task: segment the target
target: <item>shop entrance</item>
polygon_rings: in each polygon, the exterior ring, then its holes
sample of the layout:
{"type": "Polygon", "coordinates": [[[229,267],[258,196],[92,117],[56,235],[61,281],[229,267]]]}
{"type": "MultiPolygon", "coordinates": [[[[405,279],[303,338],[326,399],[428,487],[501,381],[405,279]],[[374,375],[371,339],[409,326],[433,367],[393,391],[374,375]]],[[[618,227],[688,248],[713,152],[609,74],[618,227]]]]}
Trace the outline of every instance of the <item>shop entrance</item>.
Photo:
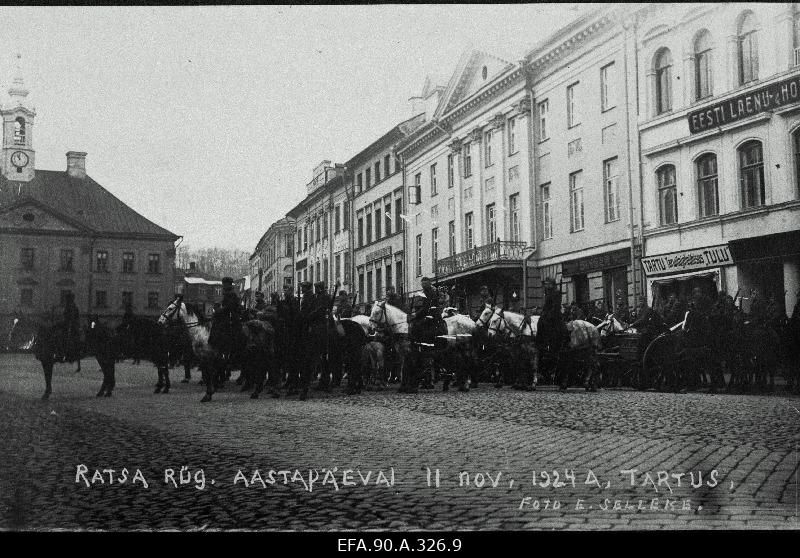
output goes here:
{"type": "Polygon", "coordinates": [[[748,314],[752,289],[757,289],[760,295],[764,300],[768,300],[773,296],[779,308],[783,309],[785,302],[783,263],[778,259],[755,262],[741,263],[737,265],[738,274],[739,294],[742,298],[742,310],[748,314]]]}
{"type": "MultiPolygon", "coordinates": [[[[678,300],[688,304],[691,300],[694,288],[700,288],[706,297],[711,300],[715,300],[718,294],[717,281],[718,274],[713,272],[699,274],[676,278],[667,278],[659,279],[653,282],[653,298],[659,298],[661,303],[665,303],[669,299],[671,295],[675,295],[678,300]]],[[[651,304],[658,304],[659,300],[647,301],[651,304]]]]}

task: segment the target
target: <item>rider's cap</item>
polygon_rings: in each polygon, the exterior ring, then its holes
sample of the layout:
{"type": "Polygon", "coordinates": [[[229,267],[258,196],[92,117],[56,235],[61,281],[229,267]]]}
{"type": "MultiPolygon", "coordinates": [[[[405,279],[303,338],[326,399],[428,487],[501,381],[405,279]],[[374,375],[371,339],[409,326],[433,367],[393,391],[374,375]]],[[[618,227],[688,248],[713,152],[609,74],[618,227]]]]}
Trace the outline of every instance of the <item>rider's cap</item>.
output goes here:
{"type": "Polygon", "coordinates": [[[426,277],[422,277],[421,282],[430,282],[432,281],[429,277],[425,276],[426,277]]]}
{"type": "Polygon", "coordinates": [[[312,285],[311,283],[307,281],[303,281],[300,285],[302,289],[309,289],[313,286],[312,285]]]}

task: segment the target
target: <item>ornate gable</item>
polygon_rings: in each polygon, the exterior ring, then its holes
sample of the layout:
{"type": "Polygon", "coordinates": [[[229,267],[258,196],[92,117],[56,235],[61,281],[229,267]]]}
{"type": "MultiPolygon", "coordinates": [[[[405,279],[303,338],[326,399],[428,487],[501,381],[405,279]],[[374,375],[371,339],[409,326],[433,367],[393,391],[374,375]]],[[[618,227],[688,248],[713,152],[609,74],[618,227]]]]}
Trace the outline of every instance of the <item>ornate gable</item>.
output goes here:
{"type": "Polygon", "coordinates": [[[64,233],[80,233],[87,232],[85,228],[80,226],[69,218],[58,213],[32,199],[26,199],[0,210],[0,229],[13,229],[21,231],[64,233]]]}
{"type": "Polygon", "coordinates": [[[483,88],[501,73],[510,67],[511,63],[481,51],[473,50],[461,65],[460,74],[455,76],[455,81],[449,95],[443,104],[442,113],[446,113],[460,103],[483,88]]]}

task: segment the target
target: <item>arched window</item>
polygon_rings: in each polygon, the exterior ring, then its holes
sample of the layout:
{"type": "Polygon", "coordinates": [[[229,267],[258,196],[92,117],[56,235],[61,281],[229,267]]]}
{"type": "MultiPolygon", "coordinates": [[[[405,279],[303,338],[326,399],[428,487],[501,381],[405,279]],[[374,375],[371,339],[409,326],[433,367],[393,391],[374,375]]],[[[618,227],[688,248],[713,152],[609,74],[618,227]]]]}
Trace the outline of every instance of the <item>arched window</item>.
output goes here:
{"type": "Polygon", "coordinates": [[[795,174],[796,172],[795,180],[798,191],[800,192],[800,128],[793,133],[793,145],[795,165],[795,174]]]}
{"type": "Polygon", "coordinates": [[[17,145],[25,145],[26,139],[26,130],[25,121],[22,117],[18,117],[15,121],[14,126],[14,143],[17,145]]]}
{"type": "Polygon", "coordinates": [[[665,165],[656,170],[657,183],[658,187],[660,222],[663,226],[678,222],[677,194],[675,166],[671,165],[665,165]]]}
{"type": "Polygon", "coordinates": [[[712,95],[712,71],[711,56],[712,52],[710,34],[707,30],[703,30],[697,37],[694,44],[695,82],[695,100],[703,99],[712,95]]]}
{"type": "Polygon", "coordinates": [[[765,204],[765,188],[763,154],[761,141],[753,140],[742,145],[738,150],[739,158],[742,207],[746,209],[760,206],[765,204]]]}
{"type": "Polygon", "coordinates": [[[659,51],[655,58],[655,72],[656,114],[661,114],[671,110],[672,93],[671,84],[671,68],[672,62],[670,50],[665,48],[659,51]]]}
{"type": "Polygon", "coordinates": [[[741,20],[738,31],[738,50],[739,84],[745,84],[758,79],[758,40],[755,17],[752,12],[748,12],[741,20]]]}
{"type": "Polygon", "coordinates": [[[717,157],[713,154],[706,154],[697,159],[696,165],[699,207],[699,217],[702,218],[719,214],[718,191],[718,174],[717,157]]]}

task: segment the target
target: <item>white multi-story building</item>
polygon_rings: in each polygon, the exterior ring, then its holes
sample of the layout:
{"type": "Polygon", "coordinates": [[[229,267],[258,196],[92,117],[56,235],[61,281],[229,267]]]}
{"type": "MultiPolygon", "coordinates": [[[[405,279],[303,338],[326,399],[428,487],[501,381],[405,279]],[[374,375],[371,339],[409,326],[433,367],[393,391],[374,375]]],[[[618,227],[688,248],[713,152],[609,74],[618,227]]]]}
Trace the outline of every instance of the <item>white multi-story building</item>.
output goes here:
{"type": "Polygon", "coordinates": [[[575,301],[584,305],[602,298],[612,310],[619,302],[630,304],[636,292],[642,291],[637,280],[637,244],[634,236],[639,220],[631,208],[638,205],[638,174],[635,150],[631,156],[631,137],[635,138],[635,92],[626,81],[627,75],[633,75],[634,59],[627,50],[626,31],[620,23],[621,10],[613,5],[594,9],[543,40],[525,56],[529,86],[534,99],[533,139],[531,149],[534,165],[535,192],[531,199],[536,211],[536,251],[526,266],[528,290],[526,300],[528,306],[542,304],[541,281],[551,279],[560,285],[566,301],[575,301]]]}
{"type": "Polygon", "coordinates": [[[405,182],[409,189],[407,243],[408,291],[419,290],[422,276],[431,276],[439,286],[448,287],[455,298],[451,302],[465,311],[475,311],[480,304],[478,296],[481,285],[487,285],[498,301],[510,307],[517,304],[522,294],[522,262],[525,251],[533,242],[530,211],[529,146],[530,105],[521,66],[471,48],[463,54],[446,87],[435,88],[426,82],[426,123],[400,144],[397,150],[403,161],[405,182]]]}
{"type": "Polygon", "coordinates": [[[287,213],[287,217],[295,221],[295,234],[294,259],[296,282],[298,289],[301,282],[308,281],[312,283],[320,281],[325,282],[327,290],[331,292],[338,278],[340,288],[351,292],[350,258],[352,253],[350,246],[350,219],[351,215],[350,202],[345,186],[343,164],[331,165],[331,161],[323,161],[314,169],[312,181],[307,184],[307,197],[287,213]],[[331,263],[336,261],[337,255],[343,262],[341,275],[337,276],[331,263]]]}
{"type": "Polygon", "coordinates": [[[637,55],[643,205],[644,269],[647,278],[648,296],[688,295],[695,286],[744,296],[743,305],[746,311],[751,290],[756,287],[763,296],[773,296],[791,313],[800,284],[800,87],[800,40],[797,3],[733,3],[729,4],[649,4],[636,9],[635,28],[637,55]]]}
{"type": "MultiPolygon", "coordinates": [[[[271,293],[281,293],[284,285],[294,285],[294,258],[295,220],[288,218],[283,218],[272,224],[262,236],[249,260],[250,264],[250,288],[254,291],[262,291],[268,300],[271,293]]],[[[251,302],[255,299],[253,294],[251,302]]]]}
{"type": "MultiPolygon", "coordinates": [[[[394,286],[399,294],[405,291],[405,279],[404,205],[404,195],[402,165],[395,152],[395,145],[424,122],[424,114],[419,114],[393,128],[346,163],[347,191],[353,193],[354,236],[353,243],[354,260],[358,304],[368,305],[384,296],[386,287],[394,286]]],[[[342,262],[337,254],[334,263],[337,276],[342,262]]]]}

